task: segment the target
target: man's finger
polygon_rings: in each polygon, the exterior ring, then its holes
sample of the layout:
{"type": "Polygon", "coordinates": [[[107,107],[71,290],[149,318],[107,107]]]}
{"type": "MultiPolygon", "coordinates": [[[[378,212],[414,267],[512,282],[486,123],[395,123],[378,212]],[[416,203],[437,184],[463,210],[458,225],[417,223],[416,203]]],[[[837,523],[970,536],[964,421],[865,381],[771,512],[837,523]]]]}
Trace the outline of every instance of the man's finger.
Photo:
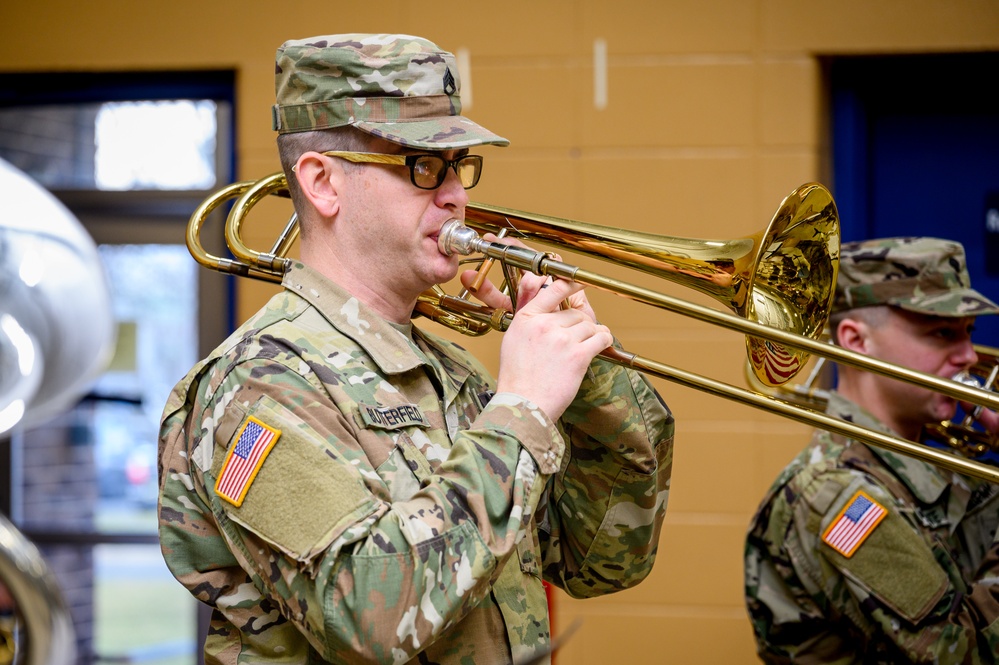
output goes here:
{"type": "Polygon", "coordinates": [[[545,288],[539,289],[538,294],[520,309],[522,311],[533,313],[551,312],[557,310],[562,302],[571,295],[577,293],[583,289],[585,285],[563,280],[555,280],[545,288]]]}

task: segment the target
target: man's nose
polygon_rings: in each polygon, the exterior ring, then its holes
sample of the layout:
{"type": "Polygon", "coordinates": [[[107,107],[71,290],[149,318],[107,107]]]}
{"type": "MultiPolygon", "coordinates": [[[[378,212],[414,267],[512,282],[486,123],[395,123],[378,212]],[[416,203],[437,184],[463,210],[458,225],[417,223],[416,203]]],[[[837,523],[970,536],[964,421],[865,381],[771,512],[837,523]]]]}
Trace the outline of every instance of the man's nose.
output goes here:
{"type": "Polygon", "coordinates": [[[978,362],[978,355],[970,338],[961,342],[955,354],[955,363],[961,365],[965,368],[971,367],[978,362]]]}
{"type": "Polygon", "coordinates": [[[442,207],[448,204],[464,207],[470,200],[467,192],[464,188],[458,175],[455,167],[447,167],[445,173],[445,177],[443,183],[435,190],[438,204],[442,207]]]}

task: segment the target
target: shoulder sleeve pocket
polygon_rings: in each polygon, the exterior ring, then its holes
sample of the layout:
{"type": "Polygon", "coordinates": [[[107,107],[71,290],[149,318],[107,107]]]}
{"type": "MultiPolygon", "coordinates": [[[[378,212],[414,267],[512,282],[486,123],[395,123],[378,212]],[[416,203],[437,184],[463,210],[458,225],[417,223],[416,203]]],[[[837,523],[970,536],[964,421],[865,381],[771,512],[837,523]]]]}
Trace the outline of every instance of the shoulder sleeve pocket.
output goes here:
{"type": "MultiPolygon", "coordinates": [[[[886,504],[884,517],[848,558],[832,547],[825,535],[820,546],[833,564],[895,613],[913,623],[917,623],[927,615],[948,589],[948,577],[937,563],[932,549],[895,510],[886,504]]],[[[833,526],[832,522],[826,529],[826,534],[833,526]]]]}
{"type": "Polygon", "coordinates": [[[233,520],[299,561],[307,562],[325,549],[350,526],[370,515],[377,509],[377,503],[354,468],[336,454],[334,449],[312,432],[304,421],[266,395],[259,398],[247,411],[233,433],[225,455],[216,455],[212,469],[212,487],[216,487],[217,505],[233,520]],[[249,423],[279,433],[263,460],[256,466],[250,465],[246,472],[240,501],[233,502],[222,496],[220,476],[231,472],[225,467],[235,459],[236,449],[241,445],[246,453],[248,446],[240,437],[249,423]]]}

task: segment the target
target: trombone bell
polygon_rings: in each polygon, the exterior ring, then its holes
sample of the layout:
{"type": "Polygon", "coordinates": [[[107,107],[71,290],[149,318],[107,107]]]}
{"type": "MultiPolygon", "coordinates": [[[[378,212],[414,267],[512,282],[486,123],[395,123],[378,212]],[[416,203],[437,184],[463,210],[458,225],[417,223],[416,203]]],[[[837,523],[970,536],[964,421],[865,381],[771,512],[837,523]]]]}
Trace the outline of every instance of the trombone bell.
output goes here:
{"type": "MultiPolygon", "coordinates": [[[[519,237],[636,269],[707,294],[744,319],[813,339],[822,333],[834,295],[839,256],[839,219],[831,193],[821,184],[811,183],[799,187],[783,200],[767,229],[746,238],[731,240],[709,240],[680,238],[602,226],[471,202],[466,208],[465,225],[479,231],[497,233],[506,228],[519,237]]],[[[781,385],[797,374],[807,362],[808,352],[772,341],[749,336],[746,341],[748,358],[758,379],[767,386],[781,385]]],[[[614,285],[605,289],[621,293],[614,285]]]]}

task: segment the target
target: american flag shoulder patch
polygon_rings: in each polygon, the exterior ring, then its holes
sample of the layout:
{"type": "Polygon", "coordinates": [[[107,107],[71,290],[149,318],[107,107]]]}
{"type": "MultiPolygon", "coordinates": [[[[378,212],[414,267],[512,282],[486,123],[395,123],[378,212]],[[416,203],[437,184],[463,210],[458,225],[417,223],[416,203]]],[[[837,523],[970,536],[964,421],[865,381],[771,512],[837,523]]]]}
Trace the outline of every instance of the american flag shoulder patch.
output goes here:
{"type": "Polygon", "coordinates": [[[821,537],[824,542],[845,557],[850,558],[860,546],[873,532],[878,525],[887,515],[887,510],[863,491],[857,491],[836,518],[832,522],[821,537]]]}
{"type": "Polygon", "coordinates": [[[282,432],[249,415],[236,438],[236,443],[230,451],[219,473],[215,486],[216,493],[223,499],[237,507],[241,506],[248,490],[273,446],[282,432]]]}

